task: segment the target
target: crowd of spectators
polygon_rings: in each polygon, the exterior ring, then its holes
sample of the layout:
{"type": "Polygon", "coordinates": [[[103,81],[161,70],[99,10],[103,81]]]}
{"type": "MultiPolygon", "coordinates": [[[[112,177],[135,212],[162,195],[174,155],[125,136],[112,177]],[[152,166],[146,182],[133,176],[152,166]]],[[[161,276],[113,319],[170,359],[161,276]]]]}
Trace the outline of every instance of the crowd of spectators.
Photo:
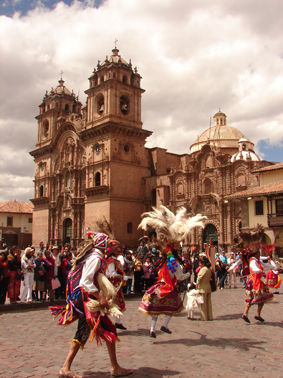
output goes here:
{"type": "MultiPolygon", "coordinates": [[[[4,304],[9,297],[10,303],[25,303],[51,301],[55,299],[65,299],[67,278],[68,273],[71,268],[71,261],[77,250],[66,244],[63,249],[56,246],[45,246],[41,243],[37,253],[33,247],[27,247],[23,253],[18,247],[6,248],[0,251],[0,304],[4,304]]],[[[124,283],[123,290],[125,294],[135,293],[140,295],[147,290],[154,282],[157,276],[157,271],[156,267],[161,256],[161,253],[157,245],[149,245],[147,237],[140,239],[137,249],[133,251],[124,246],[122,247],[120,256],[118,258],[122,266],[124,273],[124,283]]],[[[215,268],[218,287],[222,289],[225,287],[236,287],[236,274],[240,269],[240,265],[235,269],[229,271],[229,267],[235,263],[239,257],[232,252],[227,257],[224,251],[215,254],[215,268]]],[[[179,257],[184,273],[191,272],[190,282],[197,282],[197,276],[200,269],[199,260],[202,254],[198,253],[195,247],[190,248],[180,248],[179,257]]]]}
{"type": "Polygon", "coordinates": [[[0,251],[0,304],[5,304],[8,298],[11,304],[20,303],[26,303],[52,301],[55,299],[65,299],[66,295],[66,285],[68,272],[71,268],[71,261],[76,252],[75,248],[71,249],[67,244],[62,250],[55,246],[44,246],[42,242],[38,252],[31,246],[26,248],[23,253],[18,247],[6,247],[0,251]]]}

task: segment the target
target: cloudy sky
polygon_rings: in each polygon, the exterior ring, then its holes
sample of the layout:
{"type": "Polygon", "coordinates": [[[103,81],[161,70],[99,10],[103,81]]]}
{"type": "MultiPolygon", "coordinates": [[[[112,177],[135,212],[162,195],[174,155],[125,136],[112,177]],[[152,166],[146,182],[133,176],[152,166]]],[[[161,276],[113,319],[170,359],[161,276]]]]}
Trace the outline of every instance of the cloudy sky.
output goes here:
{"type": "Polygon", "coordinates": [[[154,132],[147,145],[167,148],[169,152],[184,153],[189,152],[189,147],[202,132],[209,127],[210,119],[220,108],[227,116],[227,124],[238,128],[255,143],[257,152],[266,160],[283,161],[283,2],[278,0],[104,0],[57,1],[53,0],[8,0],[0,2],[0,144],[0,200],[16,199],[27,200],[33,197],[33,183],[34,163],[28,152],[36,146],[37,124],[34,118],[46,90],[56,86],[62,70],[66,86],[78,94],[81,101],[85,102],[84,90],[88,89],[88,78],[99,60],[111,54],[115,38],[122,57],[133,62],[142,76],[142,86],[146,91],[143,97],[142,110],[143,127],[154,132]]]}

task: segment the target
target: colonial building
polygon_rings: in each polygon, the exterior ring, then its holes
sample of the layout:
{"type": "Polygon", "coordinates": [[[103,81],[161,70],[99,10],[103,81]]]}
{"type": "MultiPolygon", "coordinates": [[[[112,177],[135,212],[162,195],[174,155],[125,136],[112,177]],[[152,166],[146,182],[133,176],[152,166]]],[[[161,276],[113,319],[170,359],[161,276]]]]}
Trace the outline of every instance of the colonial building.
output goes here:
{"type": "Polygon", "coordinates": [[[32,213],[33,207],[30,202],[8,201],[4,202],[0,202],[0,240],[5,243],[9,246],[17,246],[22,249],[26,248],[26,247],[32,243],[32,213]]]}
{"type": "Polygon", "coordinates": [[[254,231],[260,223],[264,228],[264,244],[275,244],[276,248],[275,251],[278,256],[283,256],[283,234],[282,230],[283,222],[283,163],[270,165],[260,169],[256,172],[259,174],[259,186],[254,187],[238,192],[232,194],[226,197],[227,200],[237,204],[248,208],[247,221],[245,231],[254,231]]]}
{"type": "Polygon", "coordinates": [[[141,96],[144,91],[141,87],[141,77],[135,68],[121,57],[118,48],[113,48],[111,56],[98,64],[89,78],[89,88],[85,91],[87,98],[84,108],[76,96],[66,88],[61,78],[57,87],[46,93],[39,107],[38,124],[38,134],[36,148],[31,153],[35,161],[34,225],[33,236],[35,246],[41,241],[59,244],[70,242],[76,245],[82,240],[86,231],[97,229],[97,223],[105,219],[112,225],[116,237],[129,246],[134,246],[141,234],[137,229],[141,213],[155,206],[163,204],[175,211],[177,207],[184,206],[193,214],[201,212],[208,217],[205,229],[196,231],[191,240],[186,242],[193,244],[201,244],[210,240],[216,245],[227,248],[231,245],[234,235],[243,224],[242,213],[243,209],[223,199],[226,195],[258,185],[258,173],[252,172],[272,163],[262,162],[253,150],[254,145],[238,130],[226,124],[226,115],[220,111],[214,115],[214,125],[204,131],[191,147],[189,152],[181,155],[169,153],[166,149],[145,147],[146,140],[152,133],[142,128],[141,113],[141,96]]]}

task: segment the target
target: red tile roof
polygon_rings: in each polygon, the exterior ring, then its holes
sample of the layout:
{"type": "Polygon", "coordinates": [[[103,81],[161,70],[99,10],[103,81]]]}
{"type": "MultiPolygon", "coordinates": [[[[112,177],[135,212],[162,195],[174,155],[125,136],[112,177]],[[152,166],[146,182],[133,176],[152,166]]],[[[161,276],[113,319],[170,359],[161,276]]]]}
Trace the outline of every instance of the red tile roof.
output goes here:
{"type": "Polygon", "coordinates": [[[0,202],[0,213],[29,213],[31,214],[33,210],[33,206],[32,203],[28,202],[21,202],[14,200],[15,201],[10,201],[0,202]]]}
{"type": "Polygon", "coordinates": [[[268,171],[277,170],[283,169],[283,163],[275,163],[277,164],[273,164],[259,169],[252,172],[264,172],[268,171]]]}
{"type": "Polygon", "coordinates": [[[283,196],[283,181],[279,181],[277,182],[276,182],[265,185],[253,187],[230,195],[225,197],[226,199],[241,198],[257,196],[264,195],[274,194],[278,194],[282,193],[283,196]]]}

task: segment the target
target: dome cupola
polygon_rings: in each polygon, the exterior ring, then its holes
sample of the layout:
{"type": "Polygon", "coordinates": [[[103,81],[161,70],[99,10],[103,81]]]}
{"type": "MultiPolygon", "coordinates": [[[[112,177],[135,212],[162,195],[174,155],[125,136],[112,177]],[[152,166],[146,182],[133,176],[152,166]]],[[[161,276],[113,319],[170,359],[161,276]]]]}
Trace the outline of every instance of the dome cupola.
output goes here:
{"type": "Polygon", "coordinates": [[[211,126],[202,133],[197,139],[190,147],[190,153],[194,153],[200,151],[204,145],[209,145],[216,148],[224,149],[231,155],[238,150],[238,143],[241,138],[246,138],[242,132],[235,128],[226,124],[227,117],[224,113],[219,110],[213,117],[214,121],[214,126],[211,126]]]}

